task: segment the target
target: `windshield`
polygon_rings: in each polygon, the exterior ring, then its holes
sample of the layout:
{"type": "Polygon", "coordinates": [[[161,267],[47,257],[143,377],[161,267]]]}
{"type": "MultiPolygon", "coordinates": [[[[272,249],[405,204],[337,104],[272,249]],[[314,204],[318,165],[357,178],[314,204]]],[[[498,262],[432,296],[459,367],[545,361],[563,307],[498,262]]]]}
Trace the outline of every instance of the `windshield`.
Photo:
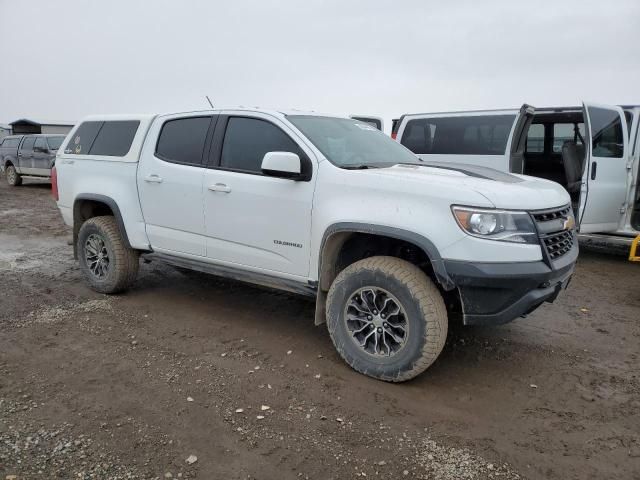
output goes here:
{"type": "Polygon", "coordinates": [[[65,137],[61,136],[57,137],[48,137],[47,140],[50,149],[53,150],[58,150],[61,145],[65,137]]]}
{"type": "Polygon", "coordinates": [[[371,125],[353,119],[300,115],[290,115],[286,116],[322,153],[330,162],[340,167],[347,168],[386,167],[400,163],[418,164],[422,161],[407,149],[371,125]]]}

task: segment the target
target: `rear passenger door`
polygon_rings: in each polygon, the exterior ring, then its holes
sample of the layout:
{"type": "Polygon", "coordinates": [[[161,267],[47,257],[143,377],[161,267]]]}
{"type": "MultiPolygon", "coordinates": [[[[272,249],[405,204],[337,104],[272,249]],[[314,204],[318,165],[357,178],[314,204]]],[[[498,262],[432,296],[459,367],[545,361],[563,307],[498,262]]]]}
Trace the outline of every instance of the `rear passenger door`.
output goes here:
{"type": "Polygon", "coordinates": [[[578,219],[581,233],[612,232],[616,230],[626,209],[625,205],[630,174],[628,131],[624,113],[621,107],[584,103],[583,106],[586,123],[586,165],[583,176],[578,219]]]}
{"type": "Polygon", "coordinates": [[[408,148],[421,158],[428,161],[470,164],[494,168],[506,172],[510,171],[508,148],[517,115],[516,111],[485,112],[471,112],[428,114],[416,116],[408,116],[399,131],[397,137],[402,145],[408,148]]]}
{"type": "Polygon", "coordinates": [[[206,257],[206,242],[203,209],[203,189],[202,185],[204,172],[203,159],[207,157],[209,141],[217,119],[216,115],[201,115],[197,116],[180,114],[159,117],[152,126],[147,136],[148,140],[157,138],[157,142],[145,142],[138,167],[137,180],[141,205],[148,237],[154,250],[167,253],[183,254],[200,257],[206,257]]]}
{"type": "Polygon", "coordinates": [[[26,136],[23,140],[18,151],[18,173],[25,174],[34,174],[33,161],[33,149],[35,142],[35,137],[31,136],[26,136]]]}
{"type": "Polygon", "coordinates": [[[205,172],[204,186],[205,221],[207,240],[207,255],[212,261],[230,266],[238,265],[258,271],[284,276],[307,277],[309,270],[311,211],[315,178],[315,171],[307,182],[265,175],[261,170],[261,164],[265,153],[273,151],[284,151],[298,154],[309,169],[313,169],[313,154],[291,128],[279,119],[270,115],[251,112],[223,112],[229,115],[222,116],[216,130],[210,168],[205,172]]]}

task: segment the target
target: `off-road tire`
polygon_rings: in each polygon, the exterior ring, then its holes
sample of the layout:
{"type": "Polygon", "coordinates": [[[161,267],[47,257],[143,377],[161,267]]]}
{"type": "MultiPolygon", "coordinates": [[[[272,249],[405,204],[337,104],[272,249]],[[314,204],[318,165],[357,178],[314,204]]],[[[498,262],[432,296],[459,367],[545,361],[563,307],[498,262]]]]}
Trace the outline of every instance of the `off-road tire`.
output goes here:
{"type": "Polygon", "coordinates": [[[126,246],[119,228],[113,216],[97,216],[89,219],[82,224],[78,235],[77,246],[78,258],[82,272],[90,286],[94,290],[101,293],[112,294],[124,291],[134,282],[137,276],[139,265],[139,252],[126,246]],[[93,234],[103,239],[109,258],[109,266],[105,278],[99,278],[91,272],[87,264],[85,248],[88,237],[93,234]]]}
{"type": "Polygon", "coordinates": [[[5,170],[5,174],[7,182],[10,186],[20,186],[22,183],[22,178],[20,174],[19,175],[13,165],[8,165],[5,170]]]}
{"type": "Polygon", "coordinates": [[[447,335],[448,321],[446,308],[441,294],[426,274],[413,264],[394,257],[376,256],[359,261],[349,266],[338,275],[331,286],[327,298],[327,324],[330,336],[339,354],[355,370],[376,379],[393,382],[402,382],[413,378],[428,368],[436,359],[443,349],[447,335]],[[399,300],[406,312],[409,326],[406,342],[403,348],[391,357],[374,356],[361,349],[353,340],[344,319],[345,306],[355,291],[366,286],[379,287],[389,292],[399,300]]]}

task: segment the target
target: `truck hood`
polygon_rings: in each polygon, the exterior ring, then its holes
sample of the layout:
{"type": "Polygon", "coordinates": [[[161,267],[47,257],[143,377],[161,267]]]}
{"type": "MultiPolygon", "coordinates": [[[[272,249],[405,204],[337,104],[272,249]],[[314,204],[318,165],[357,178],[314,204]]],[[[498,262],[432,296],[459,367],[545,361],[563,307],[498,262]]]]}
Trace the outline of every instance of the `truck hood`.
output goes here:
{"type": "Polygon", "coordinates": [[[566,191],[560,184],[547,180],[528,176],[505,173],[491,168],[451,163],[427,162],[423,164],[410,165],[400,164],[387,168],[379,168],[365,171],[372,174],[408,180],[414,182],[424,183],[426,189],[430,184],[451,185],[452,189],[459,188],[472,190],[486,198],[495,208],[533,210],[551,208],[562,206],[570,203],[570,197],[566,191]]]}

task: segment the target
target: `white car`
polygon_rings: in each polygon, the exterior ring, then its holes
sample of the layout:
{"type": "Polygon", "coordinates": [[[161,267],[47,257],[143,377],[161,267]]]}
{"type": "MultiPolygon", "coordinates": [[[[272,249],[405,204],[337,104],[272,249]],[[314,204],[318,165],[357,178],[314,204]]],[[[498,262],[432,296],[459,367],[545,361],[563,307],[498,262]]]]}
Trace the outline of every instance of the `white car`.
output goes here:
{"type": "Polygon", "coordinates": [[[490,167],[506,172],[524,174],[556,181],[565,187],[570,194],[580,236],[591,243],[628,245],[640,232],[640,170],[639,125],[640,107],[629,106],[625,107],[585,103],[580,107],[534,108],[526,104],[519,110],[501,110],[412,114],[403,115],[397,125],[393,137],[426,161],[462,163],[490,167]]]}
{"type": "Polygon", "coordinates": [[[73,226],[75,252],[89,285],[99,292],[112,293],[126,289],[135,279],[140,255],[183,267],[316,297],[316,325],[326,322],[335,347],[350,366],[367,375],[387,381],[406,381],[423,371],[436,359],[444,346],[449,320],[460,319],[466,324],[501,324],[527,314],[546,301],[553,301],[570,280],[578,252],[568,194],[556,183],[479,167],[430,165],[370,125],[350,118],[250,109],[233,109],[156,115],[95,116],[83,120],[69,133],[57,157],[52,191],[66,223],[73,226]]]}

